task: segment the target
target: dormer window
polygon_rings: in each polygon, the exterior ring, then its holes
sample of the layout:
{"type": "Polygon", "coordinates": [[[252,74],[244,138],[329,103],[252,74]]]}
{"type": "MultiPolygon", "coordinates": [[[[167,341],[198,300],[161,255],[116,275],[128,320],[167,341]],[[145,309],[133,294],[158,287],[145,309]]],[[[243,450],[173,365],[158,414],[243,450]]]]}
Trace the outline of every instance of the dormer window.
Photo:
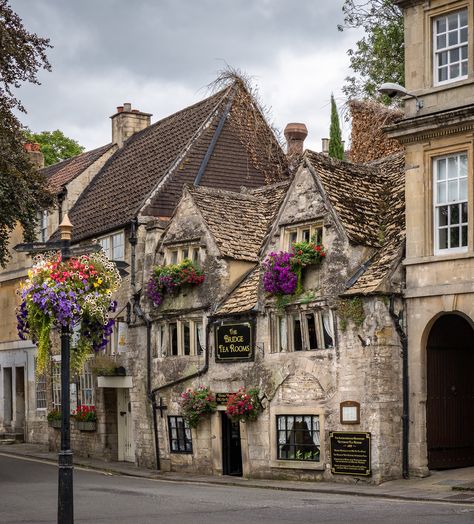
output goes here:
{"type": "Polygon", "coordinates": [[[200,249],[198,245],[185,245],[187,246],[173,247],[167,247],[165,250],[165,264],[177,264],[181,262],[186,259],[190,259],[193,263],[198,264],[200,260],[200,249]]]}
{"type": "Polygon", "coordinates": [[[434,62],[434,84],[438,85],[467,78],[468,74],[468,12],[466,8],[458,11],[441,16],[435,18],[433,22],[433,40],[434,62]]]}
{"type": "Polygon", "coordinates": [[[297,242],[310,241],[312,238],[316,244],[321,244],[323,239],[323,231],[322,222],[317,224],[305,224],[285,227],[282,237],[282,243],[281,248],[286,251],[290,251],[294,243],[297,242]]]}

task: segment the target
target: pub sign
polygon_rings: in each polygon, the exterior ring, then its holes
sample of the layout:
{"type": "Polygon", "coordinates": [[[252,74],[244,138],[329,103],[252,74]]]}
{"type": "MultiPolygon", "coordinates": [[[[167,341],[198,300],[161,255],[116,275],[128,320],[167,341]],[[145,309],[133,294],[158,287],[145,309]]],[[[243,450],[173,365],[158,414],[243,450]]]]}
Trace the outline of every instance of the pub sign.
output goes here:
{"type": "Polygon", "coordinates": [[[244,322],[240,323],[223,323],[215,328],[216,354],[216,362],[223,362],[246,361],[253,359],[253,324],[250,322],[244,322]]]}

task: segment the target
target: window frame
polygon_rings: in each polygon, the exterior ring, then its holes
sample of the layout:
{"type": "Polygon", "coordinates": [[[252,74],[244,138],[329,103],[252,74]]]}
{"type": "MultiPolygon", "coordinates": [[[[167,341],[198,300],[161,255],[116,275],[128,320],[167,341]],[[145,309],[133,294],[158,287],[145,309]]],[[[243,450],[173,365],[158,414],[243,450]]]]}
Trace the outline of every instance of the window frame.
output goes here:
{"type": "Polygon", "coordinates": [[[169,245],[164,248],[164,264],[178,264],[187,259],[191,260],[194,264],[199,265],[201,261],[201,257],[202,253],[200,245],[195,243],[189,243],[191,244],[175,245],[169,245]]]}
{"type": "Polygon", "coordinates": [[[45,372],[39,374],[36,372],[37,366],[37,360],[35,357],[34,361],[35,371],[35,407],[36,411],[45,412],[47,409],[47,405],[48,401],[47,396],[47,377],[45,372]]]}
{"type": "Polygon", "coordinates": [[[110,260],[119,261],[125,261],[125,234],[124,230],[120,230],[108,235],[103,236],[98,238],[97,241],[102,247],[103,252],[105,253],[110,260]],[[118,247],[122,247],[122,254],[116,258],[115,252],[118,247]],[[107,247],[103,246],[107,243],[107,247]],[[121,241],[119,242],[119,238],[121,241]]]}
{"type": "Polygon", "coordinates": [[[322,245],[324,238],[324,227],[323,221],[315,221],[296,224],[286,225],[282,228],[280,242],[280,248],[285,251],[290,251],[294,242],[300,242],[306,240],[310,240],[317,233],[317,239],[322,245]],[[304,238],[308,236],[304,233],[309,230],[309,238],[304,238]]]}
{"type": "Polygon", "coordinates": [[[185,318],[173,319],[167,322],[162,322],[158,324],[158,331],[156,341],[156,347],[155,354],[158,357],[185,357],[203,356],[206,350],[205,329],[206,325],[202,317],[183,317],[185,318]],[[176,330],[177,350],[175,354],[172,354],[172,340],[171,325],[176,325],[176,330]],[[184,331],[187,324],[189,327],[189,354],[185,354],[185,336],[184,331]],[[204,345],[199,344],[198,335],[198,326],[201,326],[201,332],[204,339],[200,342],[204,345]]]}
{"type": "Polygon", "coordinates": [[[470,13],[468,5],[461,5],[456,8],[448,11],[434,14],[431,18],[431,43],[430,47],[431,51],[433,86],[442,86],[467,79],[469,76],[470,63],[472,59],[471,54],[469,32],[472,30],[469,24],[469,17],[470,13]],[[465,61],[467,62],[467,74],[458,76],[444,80],[438,80],[438,73],[441,68],[438,64],[438,54],[445,52],[450,54],[455,49],[459,49],[459,58],[457,62],[447,62],[446,66],[448,71],[448,77],[451,63],[459,63],[460,73],[462,72],[462,62],[464,62],[461,56],[461,48],[467,46],[467,57],[465,61]],[[460,32],[462,28],[466,27],[467,31],[467,39],[465,43],[464,42],[451,46],[448,45],[438,49],[437,44],[437,37],[445,33],[447,40],[449,35],[448,26],[448,17],[456,13],[459,15],[462,11],[466,12],[467,26],[457,26],[458,38],[460,38],[460,32]],[[446,22],[446,31],[443,33],[437,33],[436,25],[439,20],[444,18],[446,22]]]}
{"type": "Polygon", "coordinates": [[[78,376],[78,383],[79,387],[78,396],[79,405],[88,406],[95,406],[95,393],[94,376],[92,371],[89,366],[87,361],[78,376]]]}
{"type": "Polygon", "coordinates": [[[193,454],[192,435],[192,430],[182,416],[178,415],[167,415],[168,437],[168,442],[170,454],[193,454]],[[181,422],[183,427],[181,437],[179,433],[180,429],[178,426],[178,421],[181,422]],[[176,442],[178,449],[173,449],[173,442],[176,442]],[[175,430],[176,438],[173,438],[173,430],[175,430]],[[187,444],[189,444],[189,449],[187,449],[187,444]],[[174,420],[174,426],[171,424],[174,420]]]}
{"type": "Polygon", "coordinates": [[[283,353],[287,352],[298,353],[303,353],[307,351],[318,351],[335,349],[335,329],[334,316],[332,310],[328,308],[315,308],[304,310],[291,310],[284,313],[280,313],[276,312],[272,315],[270,315],[271,329],[272,334],[271,338],[272,344],[271,349],[271,353],[283,353]],[[308,314],[313,316],[318,347],[310,348],[310,339],[308,325],[308,314]],[[295,349],[295,325],[293,321],[297,316],[300,323],[301,335],[301,350],[295,349]],[[281,331],[280,327],[284,319],[286,323],[286,350],[282,348],[281,331]],[[329,315],[329,320],[332,331],[332,335],[325,330],[323,317],[325,313],[329,315]],[[332,345],[326,345],[325,331],[332,340],[332,345]]]}
{"type": "Polygon", "coordinates": [[[432,208],[433,232],[432,230],[433,251],[434,255],[447,255],[465,253],[469,250],[470,228],[470,220],[471,210],[469,188],[471,178],[469,175],[470,156],[469,149],[463,149],[443,154],[432,155],[430,159],[431,171],[432,197],[432,208]],[[459,166],[458,169],[458,176],[454,179],[448,177],[448,167],[446,169],[446,198],[445,203],[437,203],[438,193],[438,162],[445,159],[448,166],[448,158],[458,157],[458,167],[460,156],[466,156],[466,173],[465,177],[466,183],[466,198],[450,202],[448,198],[448,180],[457,180],[459,185],[459,166]],[[465,202],[467,210],[467,223],[462,222],[462,216],[459,217],[458,227],[462,232],[462,227],[467,227],[467,242],[465,246],[441,248],[439,246],[439,232],[440,228],[446,229],[448,233],[448,245],[450,242],[450,234],[451,226],[448,219],[447,227],[439,226],[439,217],[438,208],[447,207],[449,216],[451,206],[462,206],[465,202]]]}
{"type": "Polygon", "coordinates": [[[61,411],[61,402],[62,398],[61,383],[61,360],[60,356],[53,356],[51,362],[51,382],[52,408],[61,411]]]}
{"type": "MultiPolygon", "coordinates": [[[[275,414],[276,436],[277,437],[276,444],[277,454],[276,459],[279,461],[294,461],[298,463],[320,463],[321,451],[321,438],[320,415],[314,414],[275,414]],[[297,423],[296,418],[304,418],[311,417],[311,427],[308,431],[312,439],[314,438],[313,432],[317,434],[318,444],[314,444],[313,439],[312,444],[318,448],[318,460],[283,457],[280,456],[281,451],[280,446],[280,435],[282,432],[286,433],[291,432],[295,437],[299,434],[302,433],[302,430],[295,428],[294,424],[297,423]],[[280,429],[279,424],[281,419],[285,419],[285,429],[280,429]],[[289,418],[293,419],[293,424],[291,430],[288,429],[289,418]],[[317,429],[313,429],[313,426],[317,426],[317,429]]],[[[295,449],[299,446],[294,437],[294,441],[293,443],[286,441],[285,445],[287,445],[294,448],[295,456],[300,451],[295,449]]],[[[305,444],[300,443],[300,447],[304,447],[305,444]]],[[[289,440],[292,435],[286,435],[289,440]]]]}

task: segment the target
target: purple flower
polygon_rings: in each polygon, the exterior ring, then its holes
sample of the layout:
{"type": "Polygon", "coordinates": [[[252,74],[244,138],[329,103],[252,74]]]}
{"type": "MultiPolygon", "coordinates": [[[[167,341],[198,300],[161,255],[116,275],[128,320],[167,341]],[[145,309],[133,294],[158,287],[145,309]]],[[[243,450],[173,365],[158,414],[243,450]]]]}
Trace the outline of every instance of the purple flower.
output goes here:
{"type": "Polygon", "coordinates": [[[275,253],[273,252],[267,256],[262,265],[264,270],[263,280],[264,290],[273,295],[289,294],[293,294],[296,290],[298,278],[296,274],[292,271],[291,266],[292,253],[284,252],[275,253]]]}

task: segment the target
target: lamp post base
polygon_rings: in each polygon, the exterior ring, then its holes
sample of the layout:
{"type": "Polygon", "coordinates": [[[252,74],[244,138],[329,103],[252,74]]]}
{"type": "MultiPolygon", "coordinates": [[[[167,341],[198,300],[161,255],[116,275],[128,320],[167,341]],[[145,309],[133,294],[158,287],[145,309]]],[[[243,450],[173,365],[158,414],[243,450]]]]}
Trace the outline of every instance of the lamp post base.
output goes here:
{"type": "Polygon", "coordinates": [[[73,499],[73,454],[71,450],[60,451],[58,459],[59,459],[58,496],[58,524],[73,524],[74,520],[73,499]]]}

